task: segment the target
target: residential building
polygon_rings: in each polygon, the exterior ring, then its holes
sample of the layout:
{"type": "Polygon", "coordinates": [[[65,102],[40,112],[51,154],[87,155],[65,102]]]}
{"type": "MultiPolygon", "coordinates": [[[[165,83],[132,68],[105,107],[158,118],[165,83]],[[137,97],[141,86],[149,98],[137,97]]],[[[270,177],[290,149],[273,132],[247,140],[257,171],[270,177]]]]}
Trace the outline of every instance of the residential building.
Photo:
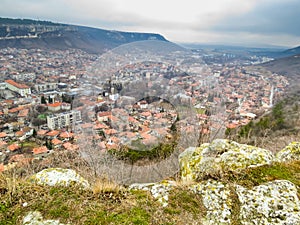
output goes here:
{"type": "Polygon", "coordinates": [[[47,122],[48,128],[52,130],[57,129],[68,128],[72,130],[74,129],[75,125],[81,122],[81,112],[76,110],[72,110],[72,111],[47,116],[47,122]]]}
{"type": "Polygon", "coordinates": [[[13,79],[17,80],[18,81],[32,81],[36,78],[36,74],[34,73],[20,73],[22,74],[17,74],[11,75],[13,79]]]}
{"type": "Polygon", "coordinates": [[[31,95],[31,90],[29,86],[28,88],[28,86],[24,84],[20,84],[12,80],[5,80],[6,86],[9,90],[16,92],[22,96],[23,97],[30,95],[31,95]]]}
{"type": "Polygon", "coordinates": [[[58,85],[58,83],[47,83],[43,84],[36,84],[34,87],[36,91],[41,92],[52,91],[56,89],[57,89],[58,85]]]}

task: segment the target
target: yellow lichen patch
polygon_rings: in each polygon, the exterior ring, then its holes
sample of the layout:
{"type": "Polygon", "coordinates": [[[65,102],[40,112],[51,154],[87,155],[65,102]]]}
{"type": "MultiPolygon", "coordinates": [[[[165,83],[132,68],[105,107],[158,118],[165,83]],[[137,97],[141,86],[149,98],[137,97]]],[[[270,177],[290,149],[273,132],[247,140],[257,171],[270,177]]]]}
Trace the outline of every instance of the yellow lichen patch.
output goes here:
{"type": "Polygon", "coordinates": [[[300,142],[291,142],[290,144],[280,151],[278,152],[276,156],[276,160],[280,162],[284,162],[296,160],[300,160],[300,142]]]}
{"type": "Polygon", "coordinates": [[[216,175],[228,171],[238,171],[246,168],[264,165],[272,163],[274,157],[272,153],[268,150],[252,146],[242,144],[224,139],[218,139],[209,144],[204,144],[197,148],[189,148],[179,156],[181,176],[183,180],[199,180],[205,177],[218,176],[216,175]]]}

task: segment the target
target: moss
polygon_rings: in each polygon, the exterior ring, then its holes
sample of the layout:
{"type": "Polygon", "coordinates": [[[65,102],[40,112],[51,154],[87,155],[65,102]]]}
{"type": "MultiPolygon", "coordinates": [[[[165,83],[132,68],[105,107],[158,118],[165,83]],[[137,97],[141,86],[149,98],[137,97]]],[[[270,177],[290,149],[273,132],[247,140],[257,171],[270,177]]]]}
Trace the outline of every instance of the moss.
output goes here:
{"type": "Polygon", "coordinates": [[[200,219],[206,212],[206,210],[202,202],[201,196],[196,194],[191,191],[186,189],[187,188],[178,188],[173,190],[170,192],[169,199],[169,206],[167,207],[165,212],[171,214],[169,215],[176,214],[187,213],[191,214],[194,219],[200,219]]]}
{"type": "Polygon", "coordinates": [[[251,187],[256,186],[269,181],[278,180],[288,180],[295,184],[296,186],[300,187],[300,161],[296,161],[292,162],[286,163],[281,163],[277,162],[270,165],[266,165],[254,168],[248,168],[244,170],[239,173],[227,173],[225,179],[228,178],[230,182],[235,182],[239,184],[247,187],[251,187]]]}

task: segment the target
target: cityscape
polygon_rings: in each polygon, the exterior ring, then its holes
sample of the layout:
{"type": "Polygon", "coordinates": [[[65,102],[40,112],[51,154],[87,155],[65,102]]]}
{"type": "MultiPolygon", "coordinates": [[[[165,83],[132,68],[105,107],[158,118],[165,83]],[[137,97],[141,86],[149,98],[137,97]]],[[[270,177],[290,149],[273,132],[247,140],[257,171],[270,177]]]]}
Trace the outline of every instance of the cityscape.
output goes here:
{"type": "Polygon", "coordinates": [[[38,49],[32,50],[8,48],[3,48],[0,56],[1,66],[1,96],[3,100],[0,105],[1,127],[1,171],[36,160],[42,160],[54,151],[69,151],[80,149],[76,141],[84,135],[90,135],[83,130],[92,129],[91,136],[83,138],[94,140],[99,151],[116,150],[126,146],[134,147],[132,143],[138,141],[146,146],[172,139],[171,126],[177,121],[179,105],[185,104],[189,106],[188,110],[193,111],[196,120],[192,124],[183,118],[178,129],[185,132],[197,132],[208,140],[213,137],[224,137],[225,129],[232,129],[246,125],[252,120],[268,111],[278,99],[283,96],[289,83],[286,77],[269,71],[261,71],[250,66],[261,60],[266,60],[259,57],[227,64],[213,63],[209,65],[204,62],[205,55],[196,51],[189,55],[185,52],[173,52],[167,55],[157,56],[158,61],[153,60],[154,56],[144,54],[137,62],[128,60],[141,54],[138,50],[126,54],[127,62],[108,53],[109,62],[113,65],[107,67],[102,71],[101,63],[107,63],[105,58],[78,50],[44,50],[38,49]],[[149,102],[144,97],[155,96],[160,97],[154,102],[149,102]],[[98,72],[104,74],[94,74],[95,68],[98,72]]]}

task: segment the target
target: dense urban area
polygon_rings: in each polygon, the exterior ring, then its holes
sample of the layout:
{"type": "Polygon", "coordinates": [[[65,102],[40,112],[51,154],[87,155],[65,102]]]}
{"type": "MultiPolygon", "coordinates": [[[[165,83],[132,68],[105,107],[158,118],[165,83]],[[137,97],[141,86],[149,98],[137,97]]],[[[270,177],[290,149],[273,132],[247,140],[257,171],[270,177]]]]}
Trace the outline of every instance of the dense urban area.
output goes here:
{"type": "Polygon", "coordinates": [[[142,145],[146,148],[156,143],[172,141],[176,135],[174,131],[197,132],[203,138],[223,137],[226,129],[232,129],[246,124],[269,110],[284,93],[289,83],[285,77],[265,70],[260,70],[251,65],[269,60],[268,58],[254,56],[234,59],[233,55],[215,55],[194,51],[172,53],[164,58],[141,58],[137,61],[132,61],[130,55],[126,55],[127,61],[107,54],[106,58],[79,50],[53,50],[2,48],[0,52],[0,98],[0,172],[19,165],[25,165],[35,160],[42,160],[54,151],[77,151],[79,147],[79,139],[91,140],[99,151],[117,150],[126,147],[134,148],[142,145]],[[192,123],[180,114],[183,106],[195,114],[196,121],[192,123]],[[101,63],[108,63],[113,64],[102,68],[101,63]],[[228,58],[233,58],[227,62],[228,58]]]}

